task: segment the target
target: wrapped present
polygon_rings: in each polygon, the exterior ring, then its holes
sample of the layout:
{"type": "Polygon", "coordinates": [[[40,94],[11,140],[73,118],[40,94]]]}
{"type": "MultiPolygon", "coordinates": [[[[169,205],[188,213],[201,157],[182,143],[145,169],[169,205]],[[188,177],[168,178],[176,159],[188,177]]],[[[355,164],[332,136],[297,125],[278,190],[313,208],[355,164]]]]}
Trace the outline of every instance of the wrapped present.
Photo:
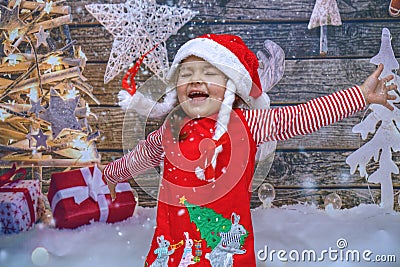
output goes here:
{"type": "Polygon", "coordinates": [[[117,194],[115,200],[111,202],[111,196],[107,185],[100,170],[95,166],[65,172],[53,173],[51,177],[50,187],[48,193],[48,198],[53,214],[56,228],[75,228],[96,221],[112,223],[126,219],[132,216],[136,205],[135,198],[129,183],[121,183],[117,184],[116,189],[117,194]]]}
{"type": "Polygon", "coordinates": [[[17,233],[30,229],[39,217],[38,210],[39,202],[41,194],[40,191],[40,182],[37,180],[21,180],[25,178],[26,170],[24,169],[16,169],[15,165],[8,172],[0,177],[0,233],[4,234],[17,233]],[[23,175],[16,180],[12,180],[13,176],[19,173],[23,175]]]}

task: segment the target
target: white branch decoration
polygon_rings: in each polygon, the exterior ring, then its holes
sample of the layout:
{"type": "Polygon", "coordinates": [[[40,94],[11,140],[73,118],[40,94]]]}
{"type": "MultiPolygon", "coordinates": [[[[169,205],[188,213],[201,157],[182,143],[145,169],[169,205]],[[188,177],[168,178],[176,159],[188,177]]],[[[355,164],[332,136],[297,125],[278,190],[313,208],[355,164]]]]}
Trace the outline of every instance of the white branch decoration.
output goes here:
{"type": "MultiPolygon", "coordinates": [[[[365,120],[354,126],[353,133],[360,133],[363,140],[367,138],[369,133],[374,134],[371,140],[354,152],[347,158],[346,163],[350,165],[350,170],[353,175],[358,168],[360,175],[368,178],[368,182],[381,184],[381,207],[390,210],[394,208],[394,196],[392,179],[391,174],[399,174],[399,170],[392,158],[392,152],[396,152],[400,151],[400,111],[393,103],[400,103],[400,98],[396,92],[392,91],[388,93],[398,96],[396,99],[388,102],[394,107],[393,112],[381,105],[373,104],[369,106],[371,113],[367,116],[365,120]],[[368,177],[366,166],[372,159],[376,162],[379,162],[379,168],[368,177]],[[377,130],[375,129],[380,121],[381,124],[377,130]]],[[[379,53],[369,61],[375,65],[384,64],[384,69],[380,77],[381,78],[385,77],[391,74],[395,76],[394,82],[399,86],[400,77],[391,71],[399,68],[399,64],[396,59],[391,44],[391,36],[388,28],[382,29],[382,38],[381,47],[379,53]]]]}
{"type": "Polygon", "coordinates": [[[155,0],[128,0],[127,2],[119,4],[91,4],[84,7],[113,35],[114,39],[112,48],[104,77],[104,82],[107,83],[122,71],[127,66],[135,61],[145,53],[156,47],[144,60],[144,64],[152,71],[163,79],[166,71],[169,68],[167,51],[165,42],[171,35],[176,34],[179,29],[186,23],[194,17],[197,13],[187,9],[166,6],[164,5],[157,5],[155,0]]]}

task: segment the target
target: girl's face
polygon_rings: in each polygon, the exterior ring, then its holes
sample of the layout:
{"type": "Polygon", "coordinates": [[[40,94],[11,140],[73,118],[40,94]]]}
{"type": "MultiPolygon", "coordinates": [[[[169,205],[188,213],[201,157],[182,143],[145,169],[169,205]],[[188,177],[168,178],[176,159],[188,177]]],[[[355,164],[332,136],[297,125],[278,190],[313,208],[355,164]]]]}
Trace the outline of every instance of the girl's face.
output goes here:
{"type": "Polygon", "coordinates": [[[198,57],[191,56],[182,61],[178,74],[177,83],[177,93],[179,102],[184,112],[191,118],[207,117],[219,112],[224,96],[227,77],[219,70],[206,61],[198,57]]]}

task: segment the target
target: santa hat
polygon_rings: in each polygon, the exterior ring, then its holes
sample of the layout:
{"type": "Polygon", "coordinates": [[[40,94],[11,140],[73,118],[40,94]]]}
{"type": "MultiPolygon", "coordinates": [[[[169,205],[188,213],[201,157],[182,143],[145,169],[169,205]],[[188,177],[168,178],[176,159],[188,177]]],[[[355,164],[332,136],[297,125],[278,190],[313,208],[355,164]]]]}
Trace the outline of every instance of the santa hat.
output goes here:
{"type": "MultiPolygon", "coordinates": [[[[160,103],[148,99],[138,92],[132,97],[128,97],[127,92],[121,92],[119,95],[120,100],[119,104],[123,107],[132,106],[141,115],[152,117],[160,117],[166,115],[173,109],[176,104],[177,99],[176,90],[176,82],[179,66],[182,61],[190,56],[195,56],[203,59],[218,69],[226,75],[228,79],[224,98],[218,115],[216,129],[213,139],[218,141],[226,131],[229,121],[232,105],[235,100],[235,94],[239,95],[251,109],[265,109],[269,108],[269,98],[265,92],[263,92],[258,72],[259,66],[258,58],[246,45],[240,37],[226,34],[207,34],[193,39],[182,45],[176,54],[171,67],[166,76],[167,84],[167,91],[164,101],[160,103]]],[[[213,167],[215,167],[217,157],[221,149],[217,147],[212,162],[213,167]]],[[[266,153],[264,150],[263,154],[267,154],[275,148],[275,144],[269,144],[266,153]]],[[[197,175],[201,177],[201,169],[197,175]]]]}
{"type": "Polygon", "coordinates": [[[119,95],[119,104],[122,108],[126,109],[134,103],[135,110],[142,115],[147,115],[151,117],[161,117],[169,113],[173,108],[176,103],[176,94],[175,90],[177,70],[181,61],[190,56],[196,56],[205,60],[216,67],[224,73],[234,85],[234,92],[240,96],[248,105],[252,109],[262,109],[269,108],[269,98],[262,89],[258,72],[259,63],[255,54],[250,50],[239,36],[224,34],[207,34],[191,40],[184,44],[177,52],[171,67],[166,76],[167,83],[168,83],[164,102],[160,103],[146,98],[140,92],[136,92],[133,97],[129,97],[126,92],[121,91],[119,95]]]}

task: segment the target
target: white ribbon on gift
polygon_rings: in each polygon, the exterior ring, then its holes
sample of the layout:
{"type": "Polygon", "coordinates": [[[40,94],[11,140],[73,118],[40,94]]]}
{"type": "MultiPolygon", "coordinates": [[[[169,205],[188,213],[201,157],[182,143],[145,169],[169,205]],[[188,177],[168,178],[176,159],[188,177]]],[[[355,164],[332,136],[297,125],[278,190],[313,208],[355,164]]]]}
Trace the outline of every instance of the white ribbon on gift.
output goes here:
{"type": "MultiPolygon", "coordinates": [[[[51,205],[52,210],[54,211],[56,206],[61,200],[73,197],[76,204],[80,205],[85,199],[91,198],[98,203],[100,210],[100,222],[106,222],[109,214],[109,210],[107,201],[105,195],[110,193],[107,184],[103,181],[102,177],[102,173],[95,164],[92,176],[89,167],[81,168],[80,170],[85,181],[88,186],[77,186],[69,188],[64,189],[57,191],[52,200],[51,205]]],[[[116,187],[116,192],[120,192],[131,191],[130,183],[119,183],[116,187]]]]}

